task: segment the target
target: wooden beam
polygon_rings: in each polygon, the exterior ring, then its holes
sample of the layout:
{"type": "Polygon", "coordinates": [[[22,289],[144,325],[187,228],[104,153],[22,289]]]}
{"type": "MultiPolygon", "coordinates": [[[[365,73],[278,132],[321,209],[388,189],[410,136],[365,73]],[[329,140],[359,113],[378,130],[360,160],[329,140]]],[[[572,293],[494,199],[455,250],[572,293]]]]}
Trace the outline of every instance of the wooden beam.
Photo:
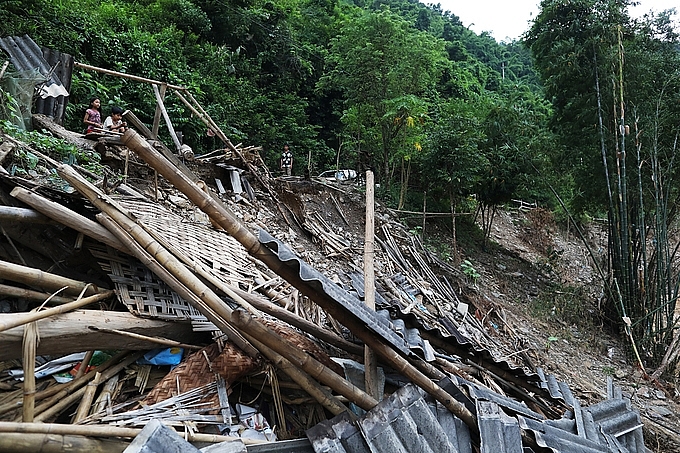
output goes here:
{"type": "MultiPolygon", "coordinates": [[[[120,330],[143,335],[162,336],[167,339],[184,342],[199,343],[201,335],[193,333],[190,322],[170,322],[140,318],[125,312],[90,310],[77,310],[72,312],[53,316],[37,322],[41,340],[37,350],[38,355],[53,355],[66,354],[93,349],[114,349],[143,350],[158,347],[156,343],[140,338],[133,338],[112,333],[87,329],[89,326],[120,330]]],[[[0,333],[0,360],[20,359],[24,327],[16,327],[0,333]]],[[[0,314],[0,323],[16,317],[21,314],[0,314]]]]}
{"type": "MultiPolygon", "coordinates": [[[[366,202],[365,225],[364,256],[364,302],[369,309],[375,310],[375,282],[374,259],[375,252],[374,239],[375,235],[374,228],[375,223],[374,194],[374,176],[372,170],[366,170],[366,202]]],[[[375,353],[371,349],[369,345],[365,345],[364,354],[365,387],[368,394],[379,401],[383,398],[379,391],[379,385],[377,359],[375,353]]]]}
{"type": "Polygon", "coordinates": [[[0,323],[0,332],[32,322],[59,314],[69,312],[109,298],[114,295],[114,291],[107,291],[102,293],[97,294],[44,310],[40,311],[33,311],[29,313],[15,313],[13,317],[6,319],[0,323]]]}

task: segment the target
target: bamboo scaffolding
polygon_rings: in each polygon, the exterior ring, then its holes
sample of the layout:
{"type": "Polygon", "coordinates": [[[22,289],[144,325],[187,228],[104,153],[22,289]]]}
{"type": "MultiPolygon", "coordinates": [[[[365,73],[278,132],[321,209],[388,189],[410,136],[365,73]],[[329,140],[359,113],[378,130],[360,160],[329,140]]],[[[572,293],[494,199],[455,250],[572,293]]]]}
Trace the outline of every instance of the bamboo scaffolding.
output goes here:
{"type": "Polygon", "coordinates": [[[0,261],[0,273],[3,279],[25,284],[54,291],[67,287],[64,291],[64,294],[73,295],[78,295],[84,290],[84,295],[90,296],[99,292],[98,288],[94,285],[90,283],[81,282],[54,274],[44,272],[38,269],[27,267],[4,261],[0,261]]]}
{"type": "Polygon", "coordinates": [[[107,299],[114,295],[114,291],[107,291],[102,293],[91,296],[38,312],[27,313],[22,316],[2,322],[0,320],[0,332],[32,322],[49,317],[54,315],[63,313],[83,307],[87,305],[107,299]]]}
{"type": "Polygon", "coordinates": [[[280,261],[276,255],[261,244],[257,238],[251,233],[219,203],[199,188],[185,175],[177,170],[134,131],[130,130],[124,134],[122,141],[182,192],[204,212],[244,246],[249,253],[264,263],[276,273],[292,284],[304,294],[321,306],[337,319],[342,319],[344,324],[358,337],[373,348],[387,363],[433,396],[452,412],[464,421],[474,434],[478,432],[475,416],[462,404],[428,378],[380,338],[376,336],[360,322],[341,309],[333,298],[311,286],[301,278],[296,270],[280,261]]]}
{"type": "MultiPolygon", "coordinates": [[[[159,85],[163,85],[164,82],[137,76],[97,67],[85,64],[78,62],[74,62],[74,67],[106,74],[128,79],[133,81],[152,84],[159,85]]],[[[167,87],[177,90],[186,90],[185,87],[175,85],[167,84],[167,87]]]]}

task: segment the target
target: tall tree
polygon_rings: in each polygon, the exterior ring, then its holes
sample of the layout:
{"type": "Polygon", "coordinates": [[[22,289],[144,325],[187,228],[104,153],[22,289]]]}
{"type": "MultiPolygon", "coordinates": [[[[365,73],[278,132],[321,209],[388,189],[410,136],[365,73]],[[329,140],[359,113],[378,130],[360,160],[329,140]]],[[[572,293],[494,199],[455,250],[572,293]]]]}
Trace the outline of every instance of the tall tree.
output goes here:
{"type": "Polygon", "coordinates": [[[413,28],[405,21],[390,11],[386,9],[376,12],[357,11],[357,16],[348,18],[341,29],[341,33],[333,41],[329,58],[333,69],[323,81],[321,86],[333,85],[344,94],[345,100],[342,116],[343,123],[350,129],[363,132],[354,145],[360,152],[360,159],[364,165],[376,167],[380,177],[389,184],[391,180],[391,168],[398,150],[398,137],[407,123],[399,118],[415,117],[433,90],[446,63],[443,42],[413,28]]]}
{"type": "Polygon", "coordinates": [[[555,109],[554,124],[568,152],[577,195],[571,205],[581,210],[599,210],[607,212],[609,222],[608,273],[603,277],[608,299],[608,314],[618,320],[633,342],[637,360],[654,365],[668,358],[669,344],[678,344],[674,314],[680,279],[677,267],[673,264],[677,258],[668,244],[678,208],[678,175],[674,168],[677,150],[679,111],[666,93],[677,92],[680,57],[677,34],[672,31],[667,13],[637,22],[631,21],[627,13],[628,1],[598,0],[567,1],[544,0],[541,11],[528,35],[528,41],[555,109]]]}

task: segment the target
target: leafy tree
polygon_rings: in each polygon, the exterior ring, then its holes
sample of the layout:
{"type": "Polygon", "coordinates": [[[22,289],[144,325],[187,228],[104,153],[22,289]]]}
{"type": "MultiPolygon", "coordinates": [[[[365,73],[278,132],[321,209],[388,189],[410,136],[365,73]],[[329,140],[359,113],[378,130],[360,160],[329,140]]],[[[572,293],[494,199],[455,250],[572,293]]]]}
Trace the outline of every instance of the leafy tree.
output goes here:
{"type": "Polygon", "coordinates": [[[346,127],[355,130],[365,129],[363,141],[355,144],[360,151],[360,159],[365,165],[377,167],[381,178],[389,184],[391,180],[391,167],[397,154],[397,138],[406,124],[398,118],[414,117],[422,107],[422,102],[434,88],[444,65],[443,43],[424,33],[411,28],[407,23],[388,9],[377,12],[360,12],[357,17],[348,18],[337,37],[333,39],[329,59],[333,66],[331,73],[322,80],[322,87],[332,84],[342,91],[345,97],[343,120],[346,127]],[[354,124],[357,119],[364,124],[354,124]]]}

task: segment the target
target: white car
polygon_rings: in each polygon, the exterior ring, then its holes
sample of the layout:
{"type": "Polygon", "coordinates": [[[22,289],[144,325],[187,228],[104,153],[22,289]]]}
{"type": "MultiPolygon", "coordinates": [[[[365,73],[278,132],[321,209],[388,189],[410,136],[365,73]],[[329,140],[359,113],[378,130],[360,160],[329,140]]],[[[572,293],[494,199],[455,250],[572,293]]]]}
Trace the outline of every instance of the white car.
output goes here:
{"type": "Polygon", "coordinates": [[[347,169],[340,170],[331,170],[325,171],[318,176],[322,178],[339,181],[346,181],[353,180],[357,178],[357,174],[355,170],[347,169]]]}

